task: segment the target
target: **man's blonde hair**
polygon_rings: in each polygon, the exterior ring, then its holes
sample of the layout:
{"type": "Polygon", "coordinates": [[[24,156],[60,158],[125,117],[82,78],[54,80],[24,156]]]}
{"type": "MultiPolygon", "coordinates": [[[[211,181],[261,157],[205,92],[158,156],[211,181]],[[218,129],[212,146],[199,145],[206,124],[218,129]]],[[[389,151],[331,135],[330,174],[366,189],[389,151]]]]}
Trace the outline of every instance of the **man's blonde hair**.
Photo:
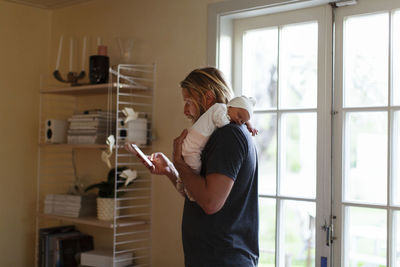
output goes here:
{"type": "Polygon", "coordinates": [[[205,104],[206,102],[207,92],[211,92],[213,97],[215,98],[215,103],[227,103],[232,97],[232,92],[224,78],[223,73],[219,70],[213,67],[206,67],[193,70],[184,80],[180,82],[181,88],[186,89],[188,93],[192,99],[194,104],[199,111],[200,115],[204,113],[206,109],[205,104]]]}

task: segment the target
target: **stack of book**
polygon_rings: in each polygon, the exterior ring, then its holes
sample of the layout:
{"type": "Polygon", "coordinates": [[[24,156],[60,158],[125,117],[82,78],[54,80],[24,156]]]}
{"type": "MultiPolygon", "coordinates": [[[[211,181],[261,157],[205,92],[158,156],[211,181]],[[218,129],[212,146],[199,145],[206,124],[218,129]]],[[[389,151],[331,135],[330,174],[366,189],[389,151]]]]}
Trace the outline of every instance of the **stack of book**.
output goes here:
{"type": "Polygon", "coordinates": [[[50,214],[71,217],[96,216],[96,195],[80,195],[58,194],[49,194],[45,196],[44,207],[44,214],[50,214]]]}
{"type": "Polygon", "coordinates": [[[79,232],[72,224],[67,226],[63,226],[47,228],[41,228],[39,231],[39,245],[38,266],[40,267],[65,266],[63,267],[72,266],[79,266],[79,255],[83,252],[93,250],[94,247],[93,242],[93,237],[89,235],[79,232]]]}
{"type": "Polygon", "coordinates": [[[109,133],[107,133],[107,125],[112,128],[113,126],[115,129],[115,115],[109,112],[98,110],[93,111],[87,111],[80,113],[72,115],[68,120],[69,124],[67,135],[67,140],[69,144],[105,144],[107,134],[111,134],[113,131],[112,129],[108,129],[109,133]]]}
{"type": "Polygon", "coordinates": [[[113,260],[113,253],[111,250],[101,249],[94,250],[88,251],[81,254],[81,266],[102,267],[107,267],[112,266],[119,267],[132,266],[133,260],[133,253],[131,252],[120,253],[115,255],[115,259],[113,260]],[[115,261],[115,266],[112,262],[115,261]]]}

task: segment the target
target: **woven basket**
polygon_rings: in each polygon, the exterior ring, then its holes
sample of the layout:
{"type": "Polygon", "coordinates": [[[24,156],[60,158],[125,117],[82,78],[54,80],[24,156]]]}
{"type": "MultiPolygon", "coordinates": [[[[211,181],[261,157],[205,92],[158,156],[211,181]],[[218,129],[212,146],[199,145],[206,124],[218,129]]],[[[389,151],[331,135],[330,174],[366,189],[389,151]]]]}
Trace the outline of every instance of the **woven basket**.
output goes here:
{"type": "MultiPolygon", "coordinates": [[[[97,216],[99,220],[109,221],[114,219],[114,213],[115,199],[113,198],[102,198],[98,197],[97,200],[97,216]]],[[[117,215],[116,213],[117,217],[119,215],[119,211],[118,208],[116,211],[117,215]]]]}

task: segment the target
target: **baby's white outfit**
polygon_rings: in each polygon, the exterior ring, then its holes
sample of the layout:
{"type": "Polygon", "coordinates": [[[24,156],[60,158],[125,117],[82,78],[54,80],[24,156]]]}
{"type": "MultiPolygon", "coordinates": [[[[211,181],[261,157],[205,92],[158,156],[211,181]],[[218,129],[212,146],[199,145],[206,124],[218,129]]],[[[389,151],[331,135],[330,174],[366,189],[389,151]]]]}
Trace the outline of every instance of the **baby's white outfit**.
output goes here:
{"type": "MultiPolygon", "coordinates": [[[[222,127],[230,123],[230,120],[227,113],[227,105],[222,103],[217,103],[212,106],[203,114],[199,118],[192,126],[188,131],[188,134],[183,142],[182,149],[182,154],[186,163],[193,169],[196,174],[200,174],[201,164],[201,160],[200,156],[204,147],[212,133],[218,128],[222,127]]],[[[193,201],[193,199],[184,188],[182,181],[178,176],[176,183],[177,188],[181,193],[185,192],[189,199],[193,201]]]]}

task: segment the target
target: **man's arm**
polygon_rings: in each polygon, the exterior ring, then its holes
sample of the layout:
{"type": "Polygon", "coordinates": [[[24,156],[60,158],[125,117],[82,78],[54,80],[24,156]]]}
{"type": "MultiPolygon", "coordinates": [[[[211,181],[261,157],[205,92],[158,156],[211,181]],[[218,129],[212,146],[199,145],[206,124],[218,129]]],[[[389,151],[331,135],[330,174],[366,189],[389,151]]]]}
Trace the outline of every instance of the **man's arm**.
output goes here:
{"type": "Polygon", "coordinates": [[[203,209],[205,213],[210,214],[218,212],[223,206],[232,188],[234,182],[231,178],[221,174],[215,173],[207,175],[204,180],[200,175],[194,174],[191,168],[183,162],[176,163],[176,166],[179,172],[180,176],[184,183],[186,189],[195,200],[199,206],[203,209]]]}
{"type": "Polygon", "coordinates": [[[200,175],[196,175],[193,171],[184,161],[182,155],[182,143],[187,134],[187,130],[185,130],[179,137],[174,140],[174,151],[173,156],[174,164],[179,173],[179,175],[183,181],[186,189],[196,201],[199,206],[208,214],[212,214],[218,212],[223,206],[233,186],[234,181],[229,177],[222,174],[212,173],[208,175],[203,179],[200,175]]]}

